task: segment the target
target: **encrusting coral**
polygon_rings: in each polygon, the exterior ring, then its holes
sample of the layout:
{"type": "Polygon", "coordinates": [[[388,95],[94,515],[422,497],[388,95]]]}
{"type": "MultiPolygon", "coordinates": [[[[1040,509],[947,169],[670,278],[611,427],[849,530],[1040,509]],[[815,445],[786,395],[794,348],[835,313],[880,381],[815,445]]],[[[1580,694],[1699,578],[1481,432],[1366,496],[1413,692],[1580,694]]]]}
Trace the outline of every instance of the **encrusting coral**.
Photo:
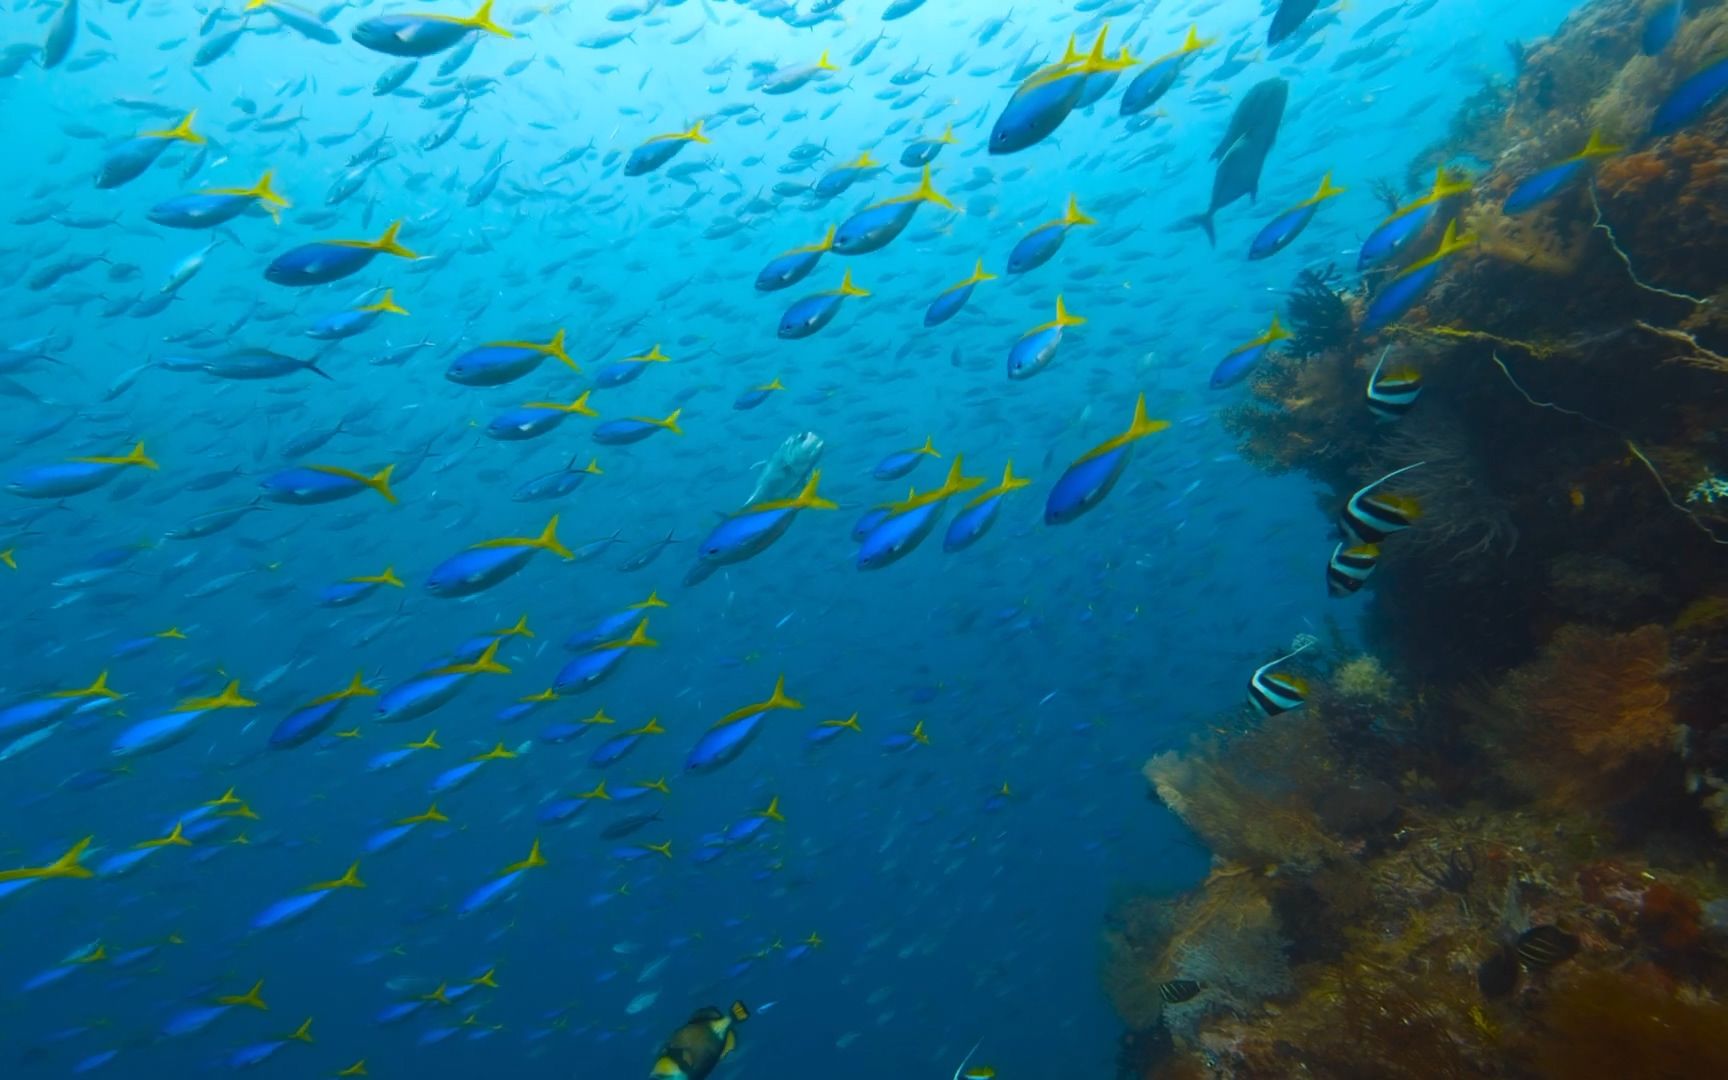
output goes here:
{"type": "Polygon", "coordinates": [[[1186,749],[1159,754],[1144,769],[1152,790],[1215,855],[1214,874],[1188,895],[1139,897],[1120,905],[1106,936],[1104,979],[1130,1031],[1122,1043],[1123,1078],[1728,1076],[1728,887],[1719,844],[1728,834],[1728,490],[1728,129],[1728,106],[1713,107],[1676,134],[1648,135],[1654,110],[1682,79],[1728,52],[1728,2],[1689,0],[1678,38],[1662,57],[1641,55],[1642,0],[1589,0],[1550,39],[1519,48],[1516,79],[1488,86],[1460,110],[1448,139],[1412,161],[1406,191],[1424,190],[1438,167],[1474,160],[1473,187],[1411,244],[1431,252],[1448,217],[1480,234],[1402,321],[1363,335],[1361,294],[1325,277],[1305,275],[1292,298],[1305,330],[1297,348],[1268,356],[1225,421],[1246,459],[1271,472],[1302,470],[1326,488],[1329,515],[1369,481],[1421,460],[1394,488],[1423,507],[1413,527],[1386,539],[1371,581],[1343,605],[1365,603],[1367,651],[1339,635],[1279,669],[1307,679],[1306,707],[1264,719],[1242,708],[1186,749]],[[1626,149],[1599,160],[1581,181],[1530,213],[1507,217],[1502,204],[1521,179],[1579,152],[1593,131],[1626,149]],[[1421,398],[1392,421],[1368,409],[1366,383],[1380,359],[1421,373],[1421,398]],[[1170,980],[1193,980],[1201,990],[1179,1003],[1159,992],[1170,980]]]}

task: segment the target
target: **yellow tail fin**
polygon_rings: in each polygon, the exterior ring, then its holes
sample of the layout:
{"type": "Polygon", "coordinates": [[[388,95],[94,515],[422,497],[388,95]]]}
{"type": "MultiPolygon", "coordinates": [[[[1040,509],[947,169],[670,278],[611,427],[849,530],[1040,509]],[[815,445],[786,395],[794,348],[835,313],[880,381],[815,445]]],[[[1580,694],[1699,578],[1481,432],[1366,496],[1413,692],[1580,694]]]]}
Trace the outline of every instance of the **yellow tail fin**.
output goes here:
{"type": "Polygon", "coordinates": [[[852,280],[849,267],[844,273],[842,283],[835,291],[836,295],[844,297],[870,297],[870,292],[856,286],[852,280]]]}
{"type": "Polygon", "coordinates": [[[507,760],[517,758],[516,753],[505,748],[501,741],[497,743],[493,749],[470,759],[474,761],[507,760]]]}
{"type": "Polygon", "coordinates": [[[915,450],[914,453],[939,459],[943,456],[933,445],[933,436],[927,435],[926,439],[923,445],[915,450]]]}
{"type": "Polygon", "coordinates": [[[336,1074],[337,1078],[358,1077],[368,1076],[365,1059],[361,1059],[336,1074]]]}
{"type": "Polygon", "coordinates": [[[176,125],[170,129],[145,132],[142,137],[168,139],[182,141],[194,144],[202,144],[206,142],[205,137],[194,131],[192,126],[197,114],[197,110],[192,110],[176,125]]]}
{"type": "Polygon", "coordinates": [[[920,183],[913,196],[917,201],[929,202],[935,204],[951,211],[957,210],[954,204],[933,187],[930,166],[925,164],[922,171],[920,183]]]}
{"type": "Polygon", "coordinates": [[[671,840],[660,844],[647,844],[643,846],[648,850],[660,854],[669,859],[673,858],[671,849],[672,845],[671,840]]]}
{"type": "Polygon", "coordinates": [[[784,823],[786,820],[779,808],[779,800],[777,795],[772,797],[769,805],[764,809],[758,813],[758,816],[778,822],[784,823]]]}
{"type": "Polygon", "coordinates": [[[553,515],[539,536],[535,538],[533,546],[550,552],[564,559],[573,558],[573,553],[560,542],[556,534],[556,529],[559,519],[559,515],[553,515]]]}
{"type": "Polygon", "coordinates": [[[658,597],[657,590],[651,592],[650,596],[643,601],[630,605],[630,610],[639,610],[651,608],[665,608],[669,606],[668,603],[658,597]]]}
{"type": "Polygon", "coordinates": [[[365,883],[359,879],[357,874],[359,862],[352,863],[342,876],[337,879],[315,883],[307,887],[306,892],[328,891],[343,888],[365,888],[365,883]]]}
{"type": "Polygon", "coordinates": [[[232,1006],[239,1006],[243,1005],[263,1011],[268,1011],[268,1007],[261,997],[261,989],[264,984],[263,980],[259,980],[244,995],[227,995],[216,998],[218,1004],[232,1006]]]}
{"type": "Polygon", "coordinates": [[[947,124],[943,134],[937,141],[947,145],[954,145],[959,141],[954,137],[952,124],[947,124]]]}
{"type": "Polygon", "coordinates": [[[391,313],[405,316],[411,314],[395,302],[392,289],[386,289],[382,298],[375,303],[361,307],[359,310],[368,312],[391,313]]]}
{"type": "Polygon", "coordinates": [[[450,665],[436,670],[435,674],[477,674],[481,673],[502,674],[510,674],[510,669],[494,659],[502,639],[494,639],[487,646],[480,656],[470,663],[450,665]]]}
{"type": "Polygon", "coordinates": [[[1146,412],[1145,397],[1142,392],[1138,397],[1129,429],[1125,434],[1129,437],[1135,439],[1167,429],[1170,425],[1170,421],[1149,419],[1146,412]]]}
{"type": "Polygon", "coordinates": [[[1056,312],[1055,317],[1051,325],[1058,328],[1082,325],[1087,321],[1084,317],[1074,315],[1066,310],[1063,295],[1058,295],[1056,302],[1056,312]]]}
{"type": "Polygon", "coordinates": [[[368,246],[379,252],[407,259],[419,259],[418,254],[399,243],[397,238],[403,222],[399,220],[392,223],[378,240],[371,242],[368,246]]]}
{"type": "Polygon", "coordinates": [[[637,623],[628,637],[618,644],[622,647],[653,647],[658,646],[659,642],[648,637],[647,633],[648,621],[645,617],[637,623]]]}
{"type": "Polygon", "coordinates": [[[577,369],[577,366],[567,353],[565,345],[566,333],[561,327],[546,345],[538,347],[540,351],[557,359],[573,369],[577,369]]]}
{"type": "Polygon", "coordinates": [[[379,574],[358,576],[347,580],[352,583],[387,585],[393,587],[402,588],[406,586],[394,572],[392,565],[379,574]]]}
{"type": "Polygon", "coordinates": [[[98,697],[110,700],[117,700],[122,696],[107,686],[108,671],[103,670],[89,687],[57,691],[47,695],[52,698],[77,698],[98,697]]]}
{"type": "Polygon", "coordinates": [[[1602,139],[1599,131],[1593,129],[1583,150],[1577,155],[1579,159],[1585,159],[1612,155],[1621,152],[1625,147],[1606,144],[1602,139]]]}
{"type": "Polygon", "coordinates": [[[493,989],[498,989],[499,985],[495,980],[495,968],[490,968],[480,976],[469,981],[466,985],[475,986],[482,986],[493,989]]]}
{"type": "Polygon", "coordinates": [[[1096,220],[1080,210],[1077,201],[1077,197],[1071,194],[1065,213],[1062,220],[1065,225],[1072,226],[1089,226],[1097,224],[1096,220]]]}
{"type": "Polygon", "coordinates": [[[975,284],[993,280],[996,280],[998,276],[990,273],[985,270],[983,262],[980,258],[976,263],[974,271],[967,280],[965,284],[975,284]]]}
{"type": "Polygon", "coordinates": [[[609,802],[612,798],[606,789],[606,782],[602,779],[592,791],[577,793],[576,797],[581,799],[588,800],[596,799],[609,802]]]}
{"type": "Polygon", "coordinates": [[[273,170],[266,170],[255,184],[243,193],[280,208],[292,207],[291,203],[272,188],[273,170]]]}
{"type": "Polygon", "coordinates": [[[1324,175],[1316,194],[1311,198],[1310,203],[1317,203],[1321,201],[1344,193],[1347,189],[1332,185],[1331,180],[1332,174],[1329,172],[1324,175]]]}
{"type": "Polygon", "coordinates": [[[497,632],[496,637],[519,637],[534,638],[536,634],[528,628],[527,615],[523,614],[513,626],[502,631],[497,632]]]}
{"type": "Polygon", "coordinates": [[[396,505],[399,501],[390,486],[390,480],[395,468],[394,463],[386,466],[377,473],[370,477],[362,477],[362,481],[365,485],[378,493],[391,503],[396,505]]]}
{"type": "Polygon", "coordinates": [[[532,868],[544,867],[548,864],[541,854],[540,840],[536,839],[533,843],[529,854],[524,860],[509,865],[501,872],[500,876],[532,868]]]}
{"type": "Polygon", "coordinates": [[[590,462],[580,471],[593,475],[603,475],[604,471],[598,464],[597,459],[591,458],[590,462]]]}
{"type": "Polygon", "coordinates": [[[287,1038],[291,1040],[298,1041],[311,1044],[314,1041],[310,1033],[312,1018],[309,1017],[291,1034],[287,1038]]]}
{"type": "Polygon", "coordinates": [[[666,729],[658,723],[658,717],[652,717],[646,724],[626,732],[627,735],[645,735],[666,733],[666,729]]]}
{"type": "Polygon", "coordinates": [[[803,703],[786,695],[784,683],[784,675],[779,675],[770,697],[763,705],[763,708],[795,710],[804,708],[803,703]]]}
{"type": "Polygon", "coordinates": [[[702,131],[703,122],[699,120],[686,132],[682,133],[677,137],[687,141],[709,144],[711,141],[702,131]]]}
{"type": "Polygon", "coordinates": [[[675,409],[666,418],[652,422],[657,426],[669,431],[675,435],[682,435],[684,431],[678,426],[678,421],[681,415],[681,409],[675,409]]]}
{"type": "Polygon", "coordinates": [[[425,812],[400,820],[397,825],[409,825],[425,823],[447,823],[450,819],[438,809],[434,802],[425,812]]]}
{"type": "Polygon", "coordinates": [[[485,0],[474,14],[464,21],[465,25],[493,34],[508,38],[514,38],[513,32],[500,26],[492,21],[491,11],[493,4],[493,0],[485,0]]]}
{"type": "Polygon", "coordinates": [[[829,72],[836,72],[840,70],[838,66],[834,65],[830,60],[828,51],[824,50],[821,54],[815,66],[819,70],[829,72]]]}
{"type": "Polygon", "coordinates": [[[1004,473],[997,490],[1004,493],[1028,486],[1033,482],[1029,479],[1015,476],[1012,469],[1012,462],[1010,459],[1005,465],[1004,473]]]}
{"type": "Polygon", "coordinates": [[[415,750],[433,750],[442,749],[441,745],[436,742],[436,729],[433,729],[421,742],[406,744],[405,748],[415,750]]]}
{"type": "Polygon", "coordinates": [[[183,823],[177,821],[170,833],[165,837],[143,841],[134,846],[138,849],[144,849],[169,846],[192,846],[190,841],[183,836],[183,823]]]}

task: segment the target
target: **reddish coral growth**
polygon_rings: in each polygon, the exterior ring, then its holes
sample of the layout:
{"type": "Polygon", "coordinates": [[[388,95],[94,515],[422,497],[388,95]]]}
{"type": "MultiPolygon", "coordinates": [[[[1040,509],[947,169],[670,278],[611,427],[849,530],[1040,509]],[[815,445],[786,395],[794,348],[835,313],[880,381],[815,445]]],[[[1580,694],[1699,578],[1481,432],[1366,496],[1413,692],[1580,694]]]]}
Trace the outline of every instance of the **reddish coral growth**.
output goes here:
{"type": "Polygon", "coordinates": [[[1704,934],[1701,924],[1701,907],[1697,900],[1665,883],[1657,882],[1645,892],[1638,920],[1639,928],[1645,939],[1660,956],[1671,961],[1681,959],[1693,953],[1702,945],[1704,934]]]}
{"type": "Polygon", "coordinates": [[[1559,1080],[1574,1080],[1585,1077],[1728,1077],[1728,1007],[1715,1003],[1686,1001],[1657,987],[1619,974],[1594,972],[1567,983],[1555,992],[1544,1015],[1549,1029],[1539,1048],[1538,1062],[1541,1075],[1559,1080]]]}

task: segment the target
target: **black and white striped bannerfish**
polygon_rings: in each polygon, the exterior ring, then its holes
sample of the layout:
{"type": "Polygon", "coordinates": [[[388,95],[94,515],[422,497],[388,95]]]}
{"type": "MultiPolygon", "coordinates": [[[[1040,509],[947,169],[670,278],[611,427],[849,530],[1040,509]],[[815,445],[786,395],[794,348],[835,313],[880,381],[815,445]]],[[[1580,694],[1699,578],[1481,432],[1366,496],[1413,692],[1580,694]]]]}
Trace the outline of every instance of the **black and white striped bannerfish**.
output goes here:
{"type": "Polygon", "coordinates": [[[1377,543],[1347,547],[1342,543],[1338,543],[1327,565],[1326,577],[1329,594],[1334,597],[1343,597],[1353,594],[1359,590],[1376,568],[1381,552],[1377,543]]]}
{"type": "Polygon", "coordinates": [[[1248,682],[1249,703],[1261,717],[1268,718],[1300,708],[1306,703],[1309,691],[1308,683],[1301,677],[1270,672],[1272,668],[1297,655],[1315,643],[1312,639],[1304,641],[1294,650],[1256,669],[1248,682]]]}
{"type": "Polygon", "coordinates": [[[1397,420],[1410,411],[1422,391],[1422,376],[1416,369],[1405,366],[1383,372],[1386,359],[1392,346],[1388,345],[1383,351],[1370,377],[1366,391],[1368,408],[1382,421],[1397,420]]]}
{"type": "Polygon", "coordinates": [[[1355,545],[1375,545],[1391,534],[1407,529],[1423,513],[1420,504],[1413,498],[1377,491],[1382,485],[1402,474],[1419,467],[1426,462],[1418,462],[1393,471],[1362,488],[1352,495],[1343,509],[1340,524],[1345,535],[1355,545]]]}

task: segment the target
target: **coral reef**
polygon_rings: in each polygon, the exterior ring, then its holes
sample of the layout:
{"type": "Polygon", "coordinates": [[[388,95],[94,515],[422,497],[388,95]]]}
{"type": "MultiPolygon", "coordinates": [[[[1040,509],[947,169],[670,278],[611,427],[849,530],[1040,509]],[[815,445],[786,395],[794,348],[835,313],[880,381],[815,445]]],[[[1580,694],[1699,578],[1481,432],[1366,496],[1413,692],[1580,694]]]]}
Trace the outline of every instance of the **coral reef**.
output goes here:
{"type": "Polygon", "coordinates": [[[1447,139],[1411,161],[1406,190],[1424,190],[1438,167],[1469,166],[1474,188],[1446,212],[1481,237],[1476,250],[1454,258],[1406,321],[1364,336],[1360,292],[1327,275],[1305,275],[1291,296],[1294,347],[1267,358],[1226,423],[1246,458],[1270,472],[1302,470],[1326,489],[1329,515],[1367,482],[1420,460],[1395,486],[1423,510],[1412,527],[1387,542],[1372,580],[1345,605],[1365,603],[1368,650],[1340,632],[1286,665],[1310,684],[1305,708],[1266,719],[1243,712],[1211,722],[1206,738],[1146,763],[1151,789],[1215,855],[1214,874],[1188,895],[1131,898],[1118,907],[1105,938],[1104,978],[1128,1028],[1121,1075],[1142,1078],[1728,1076],[1728,885],[1720,847],[1728,829],[1728,503],[1728,197],[1728,104],[1659,139],[1646,136],[1656,106],[1680,80],[1728,50],[1728,3],[1695,0],[1669,53],[1646,58],[1637,43],[1645,6],[1632,0],[1582,4],[1552,39],[1519,46],[1516,78],[1487,86],[1459,110],[1447,139]],[[1592,177],[1528,213],[1508,218],[1501,204],[1523,177],[1578,152],[1593,130],[1628,149],[1599,161],[1592,177]],[[1366,385],[1380,357],[1420,372],[1422,395],[1406,415],[1387,421],[1367,408],[1366,385]],[[1202,992],[1177,1004],[1159,987],[1191,978],[1202,992]]]}

